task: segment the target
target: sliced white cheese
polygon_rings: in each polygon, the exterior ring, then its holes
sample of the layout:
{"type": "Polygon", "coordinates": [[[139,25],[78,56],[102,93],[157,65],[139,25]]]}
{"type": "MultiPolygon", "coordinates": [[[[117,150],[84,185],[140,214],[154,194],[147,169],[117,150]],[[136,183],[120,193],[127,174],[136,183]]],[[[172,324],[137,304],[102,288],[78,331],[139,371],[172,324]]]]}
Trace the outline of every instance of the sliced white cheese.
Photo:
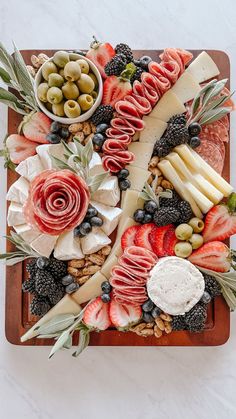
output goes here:
{"type": "Polygon", "coordinates": [[[33,156],[27,158],[27,159],[23,161],[16,167],[15,171],[19,174],[24,177],[29,181],[31,182],[36,176],[44,170],[44,168],[38,155],[33,156]]]}
{"type": "Polygon", "coordinates": [[[99,271],[98,271],[84,284],[76,291],[71,295],[74,301],[78,304],[82,304],[102,294],[101,286],[102,282],[106,281],[108,279],[99,271]]]}
{"type": "Polygon", "coordinates": [[[140,192],[136,190],[129,189],[123,193],[122,194],[121,207],[123,210],[123,214],[127,216],[129,216],[133,215],[134,211],[142,204],[142,199],[139,197],[140,193],[140,192]]]}
{"type": "Polygon", "coordinates": [[[29,183],[24,177],[20,177],[17,181],[12,184],[9,189],[6,198],[7,200],[16,202],[22,204],[26,201],[27,197],[28,197],[29,183]]]}
{"type": "Polygon", "coordinates": [[[217,66],[213,60],[207,52],[203,51],[197,57],[188,67],[186,70],[186,72],[190,73],[194,78],[197,82],[201,83],[215,77],[220,74],[220,72],[217,66]]]}
{"type": "Polygon", "coordinates": [[[187,189],[200,209],[205,215],[214,205],[213,202],[212,202],[197,188],[194,185],[187,181],[184,181],[184,184],[187,189]]]}
{"type": "Polygon", "coordinates": [[[102,224],[101,228],[108,236],[114,231],[117,226],[122,213],[122,209],[115,207],[104,205],[95,201],[90,201],[91,204],[98,212],[103,221],[103,226],[102,224]]]}
{"type": "Polygon", "coordinates": [[[74,236],[74,232],[75,231],[71,230],[69,231],[64,233],[59,236],[56,242],[54,249],[54,257],[60,260],[64,260],[65,261],[73,259],[83,259],[84,255],[81,250],[80,241],[79,239],[75,239],[74,236]]]}
{"type": "Polygon", "coordinates": [[[11,202],[10,207],[9,205],[7,220],[8,226],[11,226],[23,224],[25,223],[25,218],[23,212],[23,208],[22,204],[11,202]]]}
{"type": "Polygon", "coordinates": [[[17,225],[13,226],[17,234],[21,235],[21,236],[25,241],[29,243],[33,241],[35,239],[42,234],[41,232],[33,228],[28,224],[20,224],[22,225],[17,225]]]}
{"type": "Polygon", "coordinates": [[[52,162],[51,155],[61,160],[65,161],[64,153],[65,153],[64,147],[62,143],[58,144],[43,144],[37,147],[36,150],[39,157],[44,168],[45,169],[51,169],[54,167],[52,162]]]}
{"type": "Polygon", "coordinates": [[[145,183],[148,179],[151,173],[147,170],[133,166],[129,165],[128,167],[129,173],[129,179],[131,183],[131,187],[133,190],[142,191],[143,188],[145,183]]]}
{"type": "Polygon", "coordinates": [[[201,89],[200,85],[192,75],[192,74],[188,72],[184,72],[176,82],[171,89],[172,92],[175,93],[178,98],[181,102],[183,104],[193,99],[196,95],[201,89]]]}
{"type": "Polygon", "coordinates": [[[120,199],[120,190],[118,185],[118,181],[116,176],[109,176],[108,178],[104,180],[100,186],[97,191],[92,194],[92,200],[99,202],[103,204],[112,206],[116,206],[120,199]]]}
{"type": "Polygon", "coordinates": [[[114,266],[118,263],[118,259],[116,255],[114,254],[110,255],[109,255],[108,259],[105,262],[101,269],[101,273],[109,280],[111,275],[111,271],[114,266]]]}
{"type": "Polygon", "coordinates": [[[103,167],[101,158],[98,153],[94,152],[92,156],[92,158],[89,164],[89,172],[90,176],[94,176],[105,172],[105,171],[103,167]]]}
{"type": "Polygon", "coordinates": [[[105,246],[110,244],[111,242],[110,238],[103,232],[101,228],[93,228],[91,232],[86,236],[82,238],[81,239],[81,243],[82,251],[85,255],[94,253],[100,250],[101,249],[105,246]]]}
{"type": "Polygon", "coordinates": [[[76,315],[80,313],[81,309],[81,307],[73,300],[71,296],[67,294],[48,312],[30,329],[21,337],[21,342],[24,342],[38,335],[39,334],[38,330],[39,326],[41,326],[58,315],[63,314],[72,314],[76,315]]]}
{"type": "Polygon", "coordinates": [[[140,133],[140,137],[139,142],[142,143],[150,143],[153,145],[162,137],[167,127],[167,123],[161,120],[156,118],[149,115],[143,117],[143,121],[145,122],[145,128],[140,133]]]}
{"type": "Polygon", "coordinates": [[[132,141],[135,142],[139,140],[140,136],[140,131],[136,131],[133,137],[132,136],[132,141]]]}
{"type": "Polygon", "coordinates": [[[58,237],[59,236],[55,236],[44,234],[40,234],[37,238],[33,240],[30,244],[31,247],[42,256],[49,257],[53,250],[58,237]]]}
{"type": "Polygon", "coordinates": [[[179,100],[175,93],[174,93],[170,90],[169,89],[162,97],[149,115],[149,116],[154,117],[163,121],[166,122],[173,116],[177,114],[180,114],[186,112],[186,109],[182,102],[179,100]]]}
{"type": "Polygon", "coordinates": [[[130,164],[130,166],[133,166],[141,168],[146,170],[150,161],[153,151],[153,144],[149,143],[146,143],[134,142],[130,144],[128,148],[130,152],[131,152],[135,155],[135,159],[133,163],[130,164]]]}

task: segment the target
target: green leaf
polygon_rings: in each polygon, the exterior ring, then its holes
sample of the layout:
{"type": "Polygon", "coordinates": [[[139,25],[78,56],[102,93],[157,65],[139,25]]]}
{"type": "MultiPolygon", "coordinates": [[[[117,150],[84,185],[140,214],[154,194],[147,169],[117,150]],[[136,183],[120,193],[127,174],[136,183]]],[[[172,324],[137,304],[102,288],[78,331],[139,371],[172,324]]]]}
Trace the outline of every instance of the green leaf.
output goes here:
{"type": "Polygon", "coordinates": [[[63,331],[65,329],[73,324],[75,320],[75,316],[72,314],[59,314],[51,319],[47,322],[40,326],[35,329],[40,335],[43,334],[43,335],[52,334],[63,331]]]}
{"type": "Polygon", "coordinates": [[[1,87],[0,88],[0,101],[10,107],[17,112],[23,114],[27,114],[26,109],[25,111],[24,107],[16,96],[12,93],[5,89],[1,87]]]}
{"type": "Polygon", "coordinates": [[[205,85],[196,95],[194,99],[192,104],[191,111],[192,115],[194,115],[198,108],[200,103],[200,98],[201,98],[203,94],[205,94],[211,90],[215,85],[217,81],[216,78],[205,85]]]}
{"type": "Polygon", "coordinates": [[[71,166],[64,162],[60,159],[56,157],[51,154],[50,153],[50,157],[52,161],[53,165],[55,168],[65,170],[63,169],[70,170],[75,173],[77,172],[71,167],[71,166]]]}
{"type": "Polygon", "coordinates": [[[61,140],[61,142],[63,145],[66,151],[68,152],[69,156],[73,155],[74,153],[74,151],[72,151],[68,144],[63,140],[61,140]]]}
{"type": "Polygon", "coordinates": [[[223,79],[219,81],[215,84],[215,85],[213,89],[207,94],[205,96],[203,100],[203,105],[207,105],[213,98],[220,94],[228,80],[229,79],[223,79]]]}
{"type": "Polygon", "coordinates": [[[63,348],[64,344],[68,341],[69,335],[69,331],[66,330],[61,334],[52,348],[52,349],[49,355],[49,359],[58,351],[63,348]]]}
{"type": "Polygon", "coordinates": [[[110,174],[107,172],[106,172],[90,177],[87,179],[87,183],[89,187],[91,193],[92,193],[96,192],[103,182],[108,176],[110,174]]]}
{"type": "Polygon", "coordinates": [[[15,70],[19,84],[21,87],[20,91],[22,91],[26,98],[26,102],[27,100],[27,95],[31,99],[36,106],[37,108],[37,106],[34,95],[34,91],[33,80],[29,73],[23,58],[21,54],[14,44],[14,55],[13,59],[15,67],[15,70]]]}
{"type": "Polygon", "coordinates": [[[202,125],[206,125],[216,121],[220,119],[224,116],[228,114],[231,110],[232,109],[225,107],[221,107],[223,108],[219,108],[208,111],[199,121],[200,124],[202,125]]]}
{"type": "Polygon", "coordinates": [[[71,334],[70,334],[67,341],[64,343],[63,348],[67,349],[71,349],[73,342],[73,338],[71,334]]]}
{"type": "Polygon", "coordinates": [[[9,74],[4,68],[0,67],[0,77],[4,83],[5,83],[9,85],[10,83],[11,78],[9,74]]]}
{"type": "Polygon", "coordinates": [[[84,167],[88,167],[93,155],[94,150],[93,149],[93,143],[91,138],[84,147],[84,148],[82,156],[82,162],[84,166],[84,167]]]}
{"type": "Polygon", "coordinates": [[[236,308],[236,297],[232,290],[228,287],[224,287],[226,286],[222,287],[222,294],[226,302],[231,310],[232,311],[234,311],[236,308]]]}
{"type": "Polygon", "coordinates": [[[0,43],[0,61],[8,72],[12,80],[16,81],[17,80],[15,72],[13,57],[10,55],[8,53],[1,42],[0,43]]]}
{"type": "Polygon", "coordinates": [[[79,342],[77,348],[77,350],[71,355],[74,357],[78,357],[89,344],[90,338],[90,334],[88,330],[81,329],[80,332],[79,338],[79,342]]]}

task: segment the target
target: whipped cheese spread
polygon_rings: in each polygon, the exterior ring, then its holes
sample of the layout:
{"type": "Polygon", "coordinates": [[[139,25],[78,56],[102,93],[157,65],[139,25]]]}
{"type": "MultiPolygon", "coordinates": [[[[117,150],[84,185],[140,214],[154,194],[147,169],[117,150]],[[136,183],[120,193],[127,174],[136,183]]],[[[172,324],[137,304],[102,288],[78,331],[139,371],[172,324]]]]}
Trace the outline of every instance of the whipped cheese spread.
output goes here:
{"type": "Polygon", "coordinates": [[[149,298],[154,302],[154,304],[167,313],[171,315],[182,315],[189,311],[201,298],[203,294],[205,286],[205,282],[202,274],[193,264],[186,260],[178,257],[166,257],[159,260],[150,273],[150,276],[147,282],[147,290],[149,298]]]}

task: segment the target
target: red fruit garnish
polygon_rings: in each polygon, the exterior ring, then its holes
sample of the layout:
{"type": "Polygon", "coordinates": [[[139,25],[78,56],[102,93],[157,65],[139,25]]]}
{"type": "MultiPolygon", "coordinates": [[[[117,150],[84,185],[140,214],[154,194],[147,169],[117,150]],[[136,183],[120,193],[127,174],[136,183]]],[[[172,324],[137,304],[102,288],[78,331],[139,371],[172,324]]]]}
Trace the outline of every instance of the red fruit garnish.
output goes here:
{"type": "Polygon", "coordinates": [[[207,214],[205,220],[205,227],[203,233],[204,242],[210,242],[208,241],[218,240],[222,241],[227,239],[236,233],[236,214],[230,214],[228,207],[225,205],[217,205],[210,210],[207,214]]]}
{"type": "Polygon", "coordinates": [[[167,231],[164,237],[164,251],[166,256],[175,256],[175,252],[174,250],[176,243],[177,245],[178,240],[176,237],[175,232],[175,228],[173,227],[167,231]]]}
{"type": "Polygon", "coordinates": [[[23,136],[21,135],[16,134],[12,134],[7,138],[6,142],[6,146],[8,150],[10,158],[13,163],[18,164],[29,157],[35,155],[36,153],[36,147],[39,145],[35,143],[30,141],[23,136]]]}
{"type": "Polygon", "coordinates": [[[188,259],[191,262],[195,265],[211,270],[218,272],[229,272],[231,265],[229,255],[229,248],[223,243],[219,241],[213,241],[208,243],[207,243],[202,246],[191,254],[188,259]]]}
{"type": "Polygon", "coordinates": [[[109,315],[109,303],[104,303],[101,299],[101,297],[97,297],[94,301],[91,302],[85,310],[83,318],[83,321],[87,326],[95,328],[97,330],[106,330],[111,324],[111,323],[109,315]]]}
{"type": "Polygon", "coordinates": [[[21,129],[26,138],[31,141],[39,143],[44,144],[48,143],[48,139],[47,141],[46,136],[50,131],[51,121],[44,113],[40,112],[34,112],[36,113],[31,113],[23,118],[23,120],[19,127],[19,133],[21,129]]]}
{"type": "Polygon", "coordinates": [[[168,231],[173,229],[175,227],[171,224],[170,224],[166,226],[158,227],[152,230],[150,234],[150,241],[153,251],[157,256],[162,257],[166,256],[166,252],[167,250],[165,244],[165,238],[166,234],[168,231]]]}
{"type": "Polygon", "coordinates": [[[123,250],[127,247],[129,247],[135,245],[135,238],[136,234],[140,227],[139,225],[133,225],[135,226],[128,227],[125,231],[121,237],[121,246],[123,250]]]}
{"type": "Polygon", "coordinates": [[[137,323],[140,319],[142,315],[142,311],[140,305],[122,304],[118,303],[114,300],[112,300],[110,304],[110,318],[113,325],[118,329],[124,330],[127,329],[133,324],[137,323]]]}
{"type": "Polygon", "coordinates": [[[108,77],[105,81],[103,87],[103,93],[102,104],[109,105],[113,106],[114,108],[115,103],[122,99],[127,95],[128,95],[132,93],[132,88],[131,84],[129,80],[124,80],[119,77],[113,75],[113,76],[108,77]]]}
{"type": "Polygon", "coordinates": [[[93,37],[94,39],[90,47],[90,50],[86,53],[86,57],[92,61],[97,67],[102,77],[105,78],[107,77],[104,70],[105,65],[115,56],[115,51],[111,45],[112,44],[106,43],[101,43],[97,41],[95,37],[93,37]]]}
{"type": "Polygon", "coordinates": [[[147,224],[141,225],[137,231],[134,241],[135,245],[141,247],[142,247],[151,251],[153,250],[150,241],[150,234],[153,229],[158,228],[154,223],[149,223],[147,224]]]}

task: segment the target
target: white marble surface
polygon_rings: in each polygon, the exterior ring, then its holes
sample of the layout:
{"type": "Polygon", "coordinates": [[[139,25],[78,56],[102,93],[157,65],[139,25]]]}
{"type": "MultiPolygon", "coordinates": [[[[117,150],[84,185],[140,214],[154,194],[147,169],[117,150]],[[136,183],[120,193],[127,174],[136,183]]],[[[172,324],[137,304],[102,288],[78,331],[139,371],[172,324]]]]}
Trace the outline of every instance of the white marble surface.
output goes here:
{"type": "MultiPolygon", "coordinates": [[[[1,265],[0,298],[1,303],[0,346],[0,418],[11,419],[15,417],[19,419],[76,419],[112,418],[139,419],[198,419],[232,419],[236,417],[236,401],[235,397],[236,375],[236,316],[232,314],[232,330],[229,342],[224,347],[206,348],[90,348],[77,360],[62,352],[49,362],[47,360],[48,348],[15,347],[6,342],[4,334],[4,269],[1,265]]],[[[108,40],[112,43],[127,42],[134,48],[160,48],[171,46],[190,48],[213,48],[226,50],[230,56],[232,68],[232,88],[236,89],[236,8],[234,0],[200,0],[196,1],[176,0],[163,1],[159,0],[88,0],[37,0],[0,0],[0,40],[11,50],[13,39],[19,48],[86,48],[94,33],[99,39],[108,40]]],[[[1,208],[0,231],[3,236],[5,227],[5,207],[6,175],[1,161],[0,174],[1,181],[0,198],[1,208]]],[[[7,115],[5,107],[0,106],[0,141],[5,137],[7,115]]],[[[235,137],[236,117],[232,116],[232,159],[236,152],[235,137]]],[[[235,170],[232,183],[236,186],[235,170]]],[[[1,238],[1,251],[5,241],[1,238]]],[[[232,164],[235,168],[235,159],[232,164]]]]}

